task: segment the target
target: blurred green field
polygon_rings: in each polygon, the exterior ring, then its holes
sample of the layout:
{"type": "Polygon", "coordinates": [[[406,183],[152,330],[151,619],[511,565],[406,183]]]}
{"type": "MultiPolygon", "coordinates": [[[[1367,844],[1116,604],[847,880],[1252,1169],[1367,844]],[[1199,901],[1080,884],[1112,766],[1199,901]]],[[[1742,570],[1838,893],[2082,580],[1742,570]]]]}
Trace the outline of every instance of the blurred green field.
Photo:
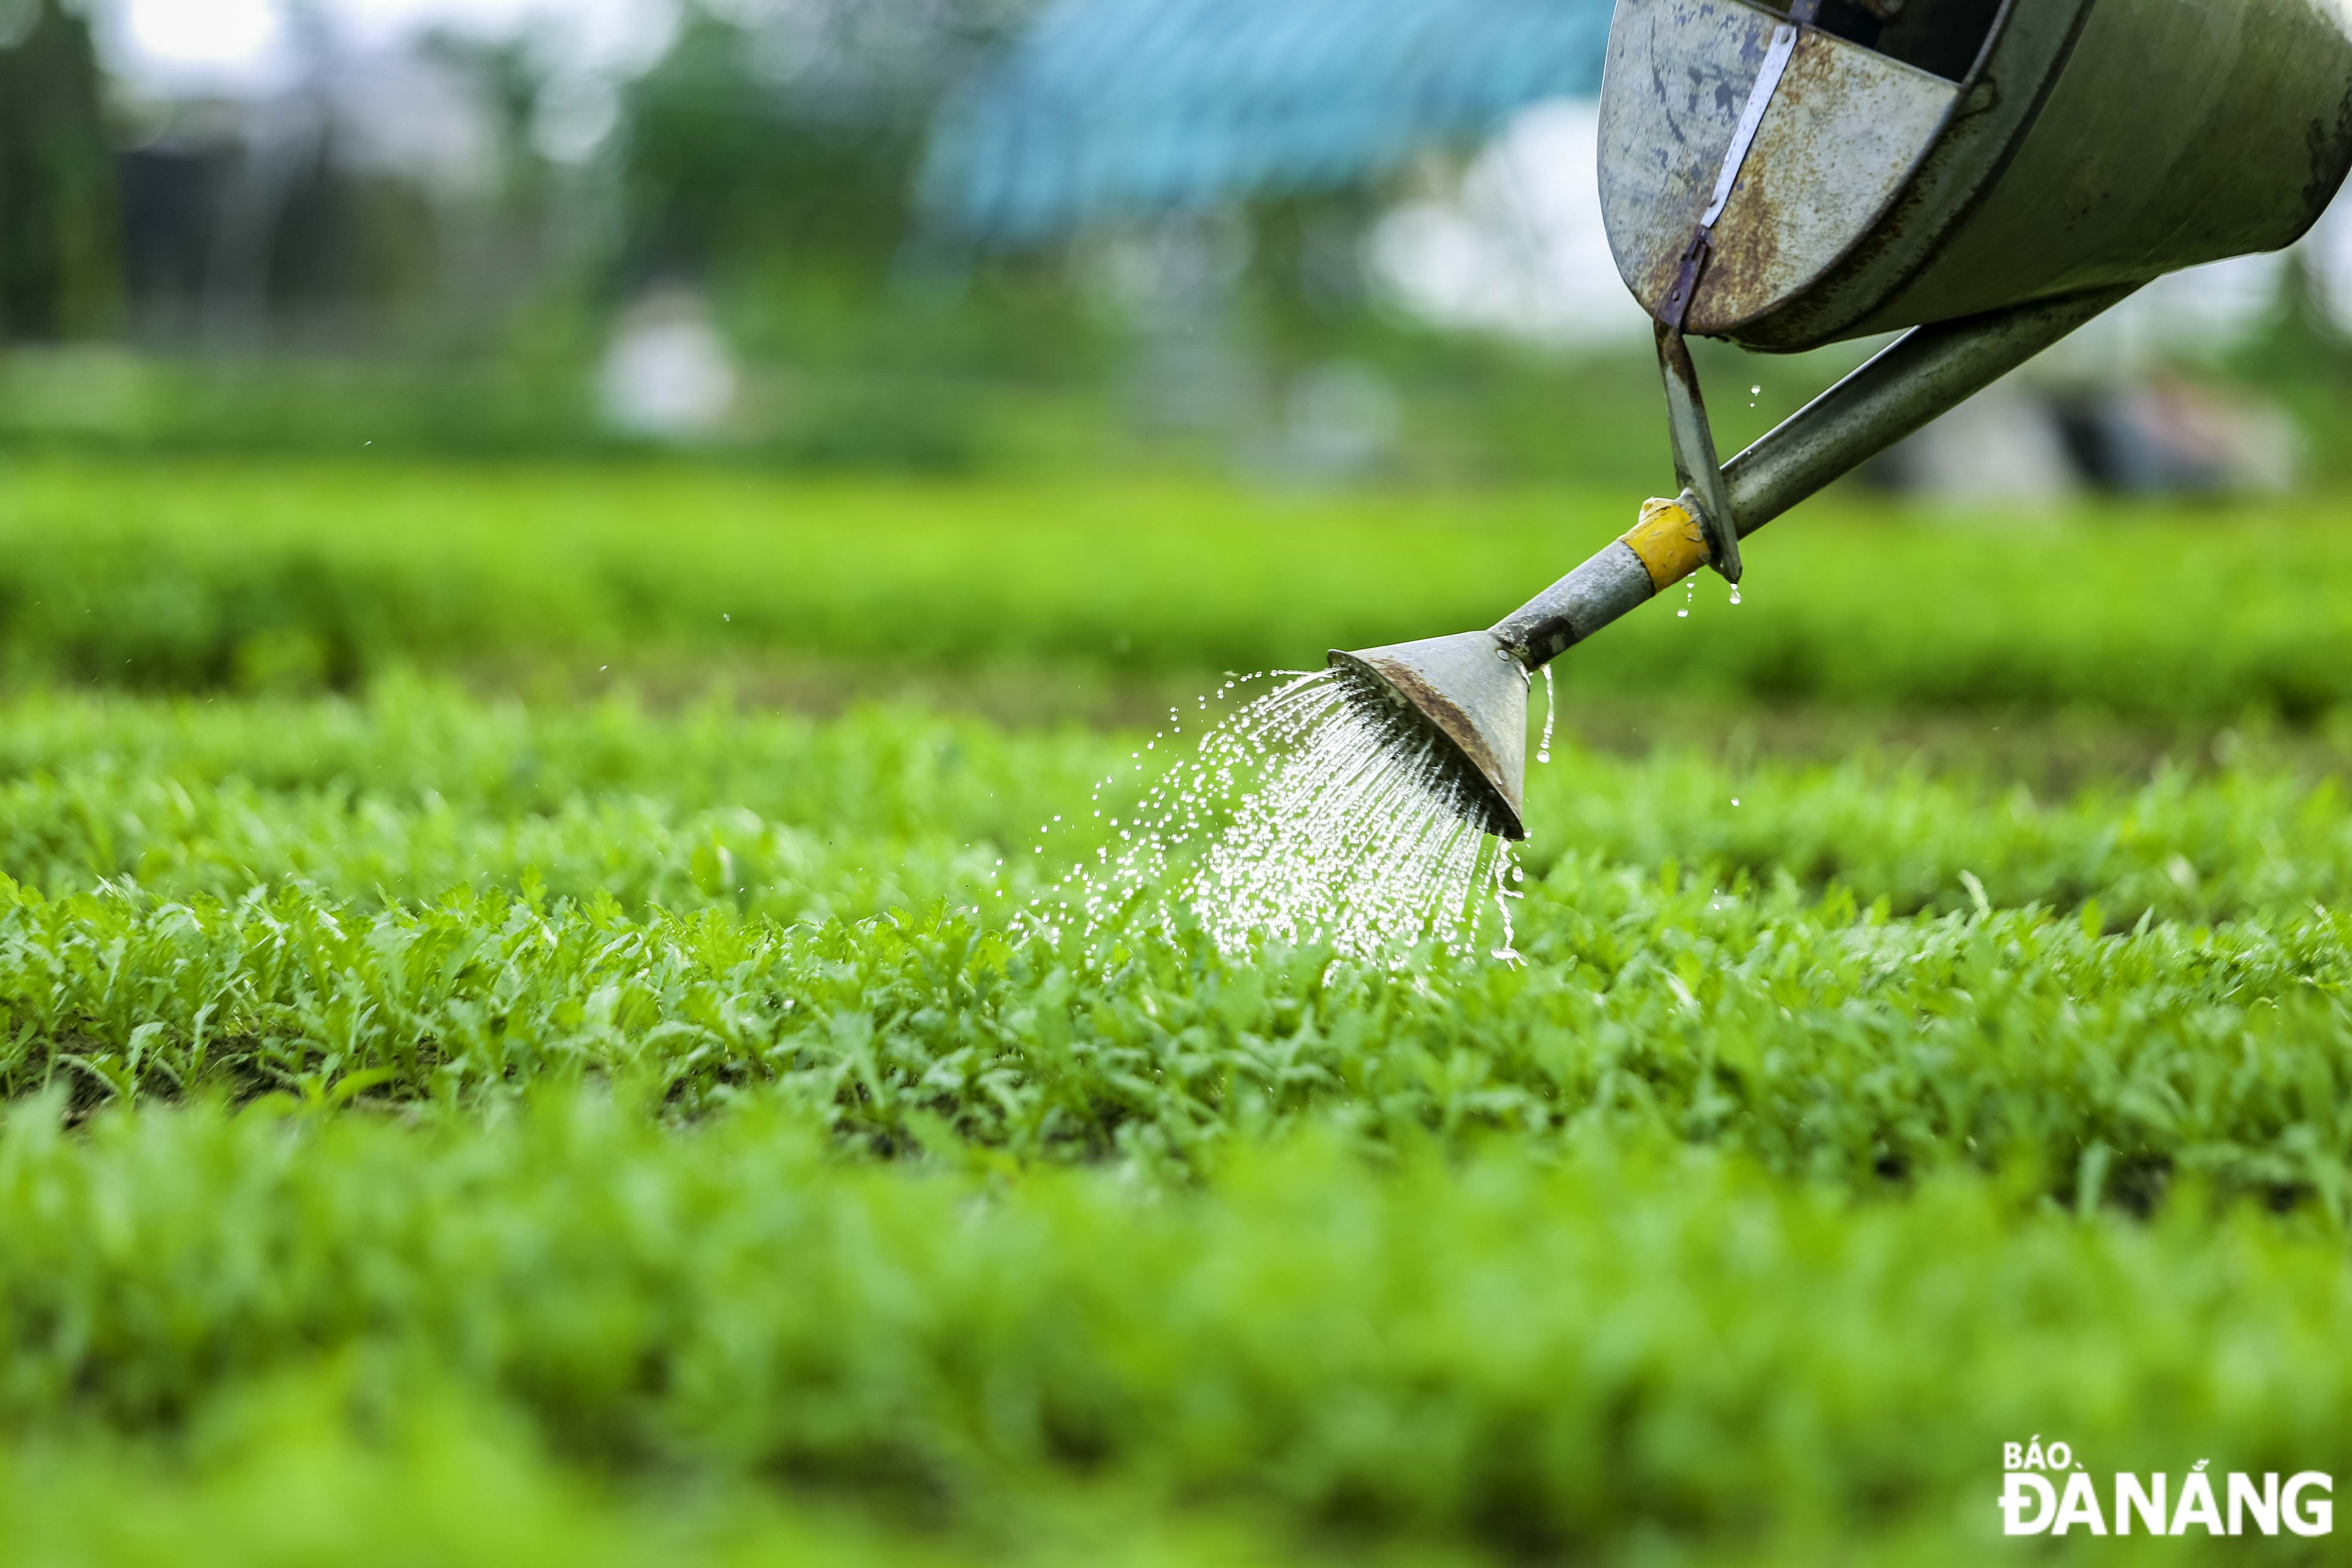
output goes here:
{"type": "MultiPolygon", "coordinates": [[[[816,480],[651,467],[467,469],[394,462],[247,466],[16,459],[0,474],[0,678],[185,690],[357,689],[396,667],[472,672],[572,690],[622,674],[726,666],[746,675],[812,666],[857,691],[939,673],[1047,689],[1077,676],[1207,683],[1221,671],[1315,665],[1328,647],[1380,644],[1488,624],[1630,525],[1640,496],[1558,490],[1279,497],[1196,482],[816,480]]],[[[2139,722],[2222,722],[2258,713],[2309,724],[2352,699],[2352,514],[2334,500],[2222,508],[2116,507],[2016,518],[1889,514],[1861,493],[1819,501],[1756,539],[1741,607],[1709,576],[1685,620],[1658,609],[1623,622],[1559,665],[1569,694],[2010,712],[2092,710],[2139,722]]]]}
{"type": "MultiPolygon", "coordinates": [[[[1742,607],[1703,584],[1690,619],[1657,605],[1570,657],[1556,760],[1531,772],[1516,966],[1423,950],[1392,973],[1282,949],[1231,963],[1189,934],[1096,949],[1039,938],[1009,914],[1104,841],[1076,806],[1153,732],[1069,720],[1345,644],[1480,624],[1622,527],[1619,504],[1545,494],[1274,498],[1195,485],[817,483],[691,472],[95,465],[50,458],[0,479],[0,1560],[34,1563],[488,1561],[1976,1563],[1997,1551],[2001,1443],[2062,1437],[2095,1470],[2352,1470],[2341,1371],[2352,1173],[2352,801],[2342,791],[2352,533],[2336,511],[2089,514],[1974,524],[1825,505],[1757,539],[1742,607]],[[852,700],[908,689],[1025,717],[852,700]]],[[[2328,1540],[2075,1540],[2039,1559],[2331,1561],[2328,1540]]]]}

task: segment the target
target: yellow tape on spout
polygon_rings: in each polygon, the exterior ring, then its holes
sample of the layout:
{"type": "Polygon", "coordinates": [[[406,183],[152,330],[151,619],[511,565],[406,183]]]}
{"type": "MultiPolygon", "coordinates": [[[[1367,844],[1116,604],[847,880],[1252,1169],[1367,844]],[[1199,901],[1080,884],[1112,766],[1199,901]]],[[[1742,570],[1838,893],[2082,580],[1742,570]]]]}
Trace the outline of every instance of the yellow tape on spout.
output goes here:
{"type": "Polygon", "coordinates": [[[1673,500],[1653,499],[1643,503],[1638,522],[1622,539],[1644,564],[1655,590],[1661,592],[1708,563],[1712,554],[1698,520],[1673,500]]]}

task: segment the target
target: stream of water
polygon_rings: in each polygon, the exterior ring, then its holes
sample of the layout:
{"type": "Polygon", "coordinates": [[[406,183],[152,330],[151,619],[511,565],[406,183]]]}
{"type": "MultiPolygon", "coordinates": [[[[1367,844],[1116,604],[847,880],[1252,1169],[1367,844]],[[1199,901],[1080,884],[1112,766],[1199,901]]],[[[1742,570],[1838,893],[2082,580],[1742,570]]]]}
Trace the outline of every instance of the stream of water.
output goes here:
{"type": "Polygon", "coordinates": [[[1510,912],[1520,874],[1509,843],[1481,832],[1478,791],[1445,763],[1445,742],[1423,722],[1371,691],[1359,677],[1328,670],[1238,678],[1219,691],[1222,698],[1269,679],[1272,686],[1204,730],[1193,750],[1154,775],[1163,746],[1181,752],[1181,712],[1123,770],[1097,785],[1089,809],[1102,817],[1107,838],[1055,885],[1030,900],[1030,915],[1050,934],[1102,939],[1124,931],[1199,928],[1228,958],[1244,958],[1258,942],[1328,946],[1349,960],[1402,964],[1421,942],[1465,955],[1499,932],[1492,955],[1514,962],[1510,912]],[[1121,808],[1128,783],[1141,784],[1141,795],[1121,808]]]}

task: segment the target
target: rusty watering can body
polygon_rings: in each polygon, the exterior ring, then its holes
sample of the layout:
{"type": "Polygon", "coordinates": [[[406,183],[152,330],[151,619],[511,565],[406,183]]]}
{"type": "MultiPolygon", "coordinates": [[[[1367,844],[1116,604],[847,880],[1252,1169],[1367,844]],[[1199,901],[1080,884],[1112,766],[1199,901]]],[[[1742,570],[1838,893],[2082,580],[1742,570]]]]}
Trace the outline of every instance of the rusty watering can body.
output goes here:
{"type": "MultiPolygon", "coordinates": [[[[1714,226],[1714,254],[1688,306],[1687,331],[1783,352],[2151,279],[2179,268],[2291,243],[2320,215],[2352,163],[2352,32],[2333,0],[1828,0],[1813,26],[1797,27],[1793,51],[1755,130],[1736,188],[1714,226]]],[[[1621,0],[1613,21],[1601,106],[1600,173],[1603,216],[1621,277],[1656,315],[1784,16],[1735,0],[1621,0]]]]}
{"type": "Polygon", "coordinates": [[[1486,784],[1491,830],[1520,837],[1527,674],[1703,564],[1738,579],[1738,539],[2005,374],[2152,279],[2178,268],[2289,244],[2317,219],[2352,167],[2352,0],[1795,0],[1783,11],[1732,0],[1618,0],[1603,79],[1599,149],[1602,213],[1621,276],[1656,322],[1680,498],[1649,503],[1635,528],[1488,630],[1331,656],[1453,741],[1459,767],[1486,784]],[[1754,350],[1787,353],[1904,327],[1906,335],[1745,451],[1718,467],[1684,333],[1719,336],[1754,350]]]}

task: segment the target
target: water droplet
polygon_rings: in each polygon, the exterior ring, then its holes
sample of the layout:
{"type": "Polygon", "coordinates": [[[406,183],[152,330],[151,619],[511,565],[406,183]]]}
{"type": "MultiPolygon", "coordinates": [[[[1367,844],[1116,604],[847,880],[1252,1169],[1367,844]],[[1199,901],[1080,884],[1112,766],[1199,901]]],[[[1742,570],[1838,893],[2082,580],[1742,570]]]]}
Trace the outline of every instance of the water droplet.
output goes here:
{"type": "Polygon", "coordinates": [[[1548,763],[1550,759],[1550,750],[1556,709],[1553,671],[1549,663],[1542,667],[1546,698],[1545,721],[1537,759],[1539,763],[1548,763]]]}

